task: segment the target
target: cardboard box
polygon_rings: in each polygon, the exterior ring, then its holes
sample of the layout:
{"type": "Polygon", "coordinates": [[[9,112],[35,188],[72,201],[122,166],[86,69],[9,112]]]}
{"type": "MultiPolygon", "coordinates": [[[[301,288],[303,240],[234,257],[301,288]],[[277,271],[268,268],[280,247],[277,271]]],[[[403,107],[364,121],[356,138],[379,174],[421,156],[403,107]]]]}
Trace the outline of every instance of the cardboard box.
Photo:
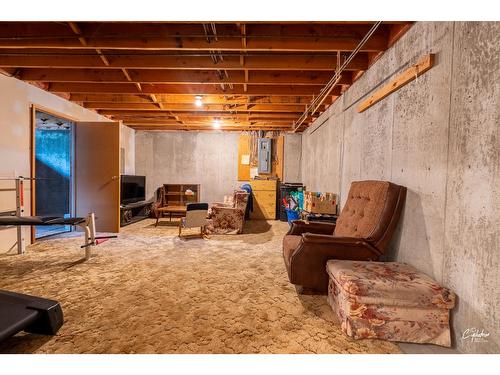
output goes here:
{"type": "Polygon", "coordinates": [[[306,191],[304,194],[304,210],[308,212],[314,213],[329,214],[337,214],[337,195],[333,193],[325,192],[310,192],[306,191]]]}

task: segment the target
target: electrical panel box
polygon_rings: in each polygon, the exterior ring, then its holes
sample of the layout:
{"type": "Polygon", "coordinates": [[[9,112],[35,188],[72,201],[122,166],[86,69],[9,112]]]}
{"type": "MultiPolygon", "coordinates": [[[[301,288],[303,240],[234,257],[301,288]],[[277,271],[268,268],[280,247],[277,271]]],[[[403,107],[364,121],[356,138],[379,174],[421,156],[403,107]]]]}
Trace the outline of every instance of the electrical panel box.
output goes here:
{"type": "Polygon", "coordinates": [[[258,173],[271,173],[272,167],[271,159],[271,155],[272,139],[268,138],[258,138],[258,173]]]}

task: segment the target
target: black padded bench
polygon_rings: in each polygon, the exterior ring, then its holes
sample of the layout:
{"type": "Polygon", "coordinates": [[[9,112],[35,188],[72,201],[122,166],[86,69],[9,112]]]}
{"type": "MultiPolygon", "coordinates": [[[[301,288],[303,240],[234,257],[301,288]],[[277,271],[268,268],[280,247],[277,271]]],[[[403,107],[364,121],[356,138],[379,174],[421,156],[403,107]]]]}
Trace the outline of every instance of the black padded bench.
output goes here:
{"type": "Polygon", "coordinates": [[[64,323],[61,305],[56,301],[33,296],[0,290],[0,342],[12,336],[21,331],[32,333],[48,335],[54,335],[64,323]]]}
{"type": "Polygon", "coordinates": [[[29,216],[0,216],[0,226],[21,226],[25,225],[27,226],[50,225],[77,225],[85,222],[87,220],[84,218],[71,218],[51,217],[29,216]]]}

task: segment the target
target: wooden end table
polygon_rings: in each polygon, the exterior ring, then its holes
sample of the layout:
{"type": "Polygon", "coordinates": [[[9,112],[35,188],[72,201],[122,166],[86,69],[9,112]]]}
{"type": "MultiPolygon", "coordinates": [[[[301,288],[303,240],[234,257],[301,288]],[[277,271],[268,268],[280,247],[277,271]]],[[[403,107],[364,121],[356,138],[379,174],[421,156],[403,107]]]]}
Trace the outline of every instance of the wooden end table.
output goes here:
{"type": "Polygon", "coordinates": [[[165,213],[169,213],[170,215],[170,222],[172,219],[172,213],[178,213],[185,214],[186,212],[186,206],[181,206],[167,205],[169,206],[161,207],[156,209],[156,220],[155,227],[157,227],[159,220],[160,216],[161,216],[165,213]]]}

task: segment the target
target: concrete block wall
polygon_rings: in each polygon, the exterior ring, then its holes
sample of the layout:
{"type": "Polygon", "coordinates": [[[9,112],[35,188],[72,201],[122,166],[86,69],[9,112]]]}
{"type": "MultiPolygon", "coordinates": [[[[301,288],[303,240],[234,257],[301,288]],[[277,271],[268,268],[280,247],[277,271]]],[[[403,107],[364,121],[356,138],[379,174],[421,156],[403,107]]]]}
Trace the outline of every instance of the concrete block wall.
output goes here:
{"type": "Polygon", "coordinates": [[[389,258],[408,263],[432,276],[458,294],[458,303],[452,315],[455,346],[461,351],[472,353],[491,353],[500,351],[500,324],[498,320],[500,267],[500,107],[499,103],[500,85],[500,23],[462,22],[418,22],[392,47],[340,98],[302,135],[302,181],[309,190],[338,192],[344,205],[351,181],[367,179],[389,180],[408,187],[408,196],[400,228],[391,246],[389,258]],[[356,112],[360,101],[426,53],[436,53],[436,64],[431,70],[362,113],[356,112]],[[484,342],[473,342],[466,334],[474,329],[490,333],[484,342]]]}

